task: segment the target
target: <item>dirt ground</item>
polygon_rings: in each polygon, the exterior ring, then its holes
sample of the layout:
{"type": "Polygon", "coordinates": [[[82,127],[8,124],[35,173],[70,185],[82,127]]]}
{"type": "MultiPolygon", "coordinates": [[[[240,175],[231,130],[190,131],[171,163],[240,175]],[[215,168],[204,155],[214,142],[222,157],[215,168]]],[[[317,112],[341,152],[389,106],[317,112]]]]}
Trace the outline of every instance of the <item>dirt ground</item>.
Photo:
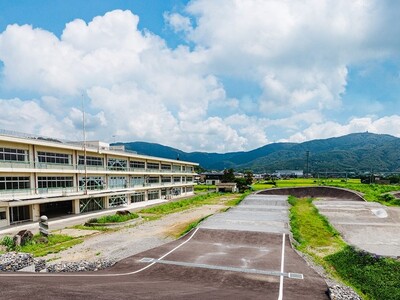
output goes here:
{"type": "Polygon", "coordinates": [[[54,263],[64,261],[94,260],[102,258],[107,259],[112,259],[117,261],[136,254],[161,245],[176,239],[178,236],[189,224],[207,216],[217,213],[227,208],[225,203],[236,196],[229,195],[220,199],[218,204],[202,206],[164,216],[159,219],[151,221],[142,221],[133,226],[124,227],[116,231],[107,232],[72,229],[65,229],[57,232],[75,236],[84,236],[84,242],[61,252],[47,255],[43,258],[54,263]]]}

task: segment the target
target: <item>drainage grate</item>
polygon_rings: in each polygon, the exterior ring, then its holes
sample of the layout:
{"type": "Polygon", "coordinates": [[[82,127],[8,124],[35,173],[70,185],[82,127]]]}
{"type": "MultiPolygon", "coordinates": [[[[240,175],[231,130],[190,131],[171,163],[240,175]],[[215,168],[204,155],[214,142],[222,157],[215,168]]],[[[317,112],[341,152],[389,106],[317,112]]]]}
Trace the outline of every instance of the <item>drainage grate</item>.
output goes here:
{"type": "Polygon", "coordinates": [[[288,273],[288,278],[295,279],[304,279],[303,274],[297,273],[288,273]]]}

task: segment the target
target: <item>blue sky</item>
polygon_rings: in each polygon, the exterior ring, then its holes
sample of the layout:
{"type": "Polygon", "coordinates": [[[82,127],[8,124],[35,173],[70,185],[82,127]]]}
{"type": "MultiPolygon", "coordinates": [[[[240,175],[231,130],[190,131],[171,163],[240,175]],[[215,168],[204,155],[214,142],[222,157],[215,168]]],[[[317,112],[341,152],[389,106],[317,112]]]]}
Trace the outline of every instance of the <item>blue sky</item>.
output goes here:
{"type": "Polygon", "coordinates": [[[89,139],[156,142],[188,151],[204,151],[223,152],[253,149],[272,142],[283,141],[299,142],[365,131],[400,135],[400,2],[373,0],[358,1],[308,0],[298,2],[271,0],[214,0],[62,1],[0,1],[0,128],[69,139],[81,139],[82,101],[86,112],[89,139]]]}

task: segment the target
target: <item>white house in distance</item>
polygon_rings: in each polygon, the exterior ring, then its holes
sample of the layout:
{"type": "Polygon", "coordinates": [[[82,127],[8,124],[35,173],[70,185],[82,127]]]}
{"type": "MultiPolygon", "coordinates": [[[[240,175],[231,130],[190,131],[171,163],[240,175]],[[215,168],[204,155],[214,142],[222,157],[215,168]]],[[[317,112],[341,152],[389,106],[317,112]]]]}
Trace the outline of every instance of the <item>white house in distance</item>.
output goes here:
{"type": "Polygon", "coordinates": [[[147,156],[125,151],[120,147],[113,147],[106,143],[100,142],[68,142],[55,139],[1,130],[0,135],[0,228],[26,221],[38,221],[41,215],[46,215],[50,218],[70,214],[76,214],[127,205],[133,202],[146,201],[157,199],[169,199],[180,196],[193,194],[194,178],[196,174],[194,170],[197,163],[147,156]]]}
{"type": "Polygon", "coordinates": [[[304,174],[303,170],[277,170],[271,175],[278,177],[278,178],[285,177],[303,177],[304,175],[304,174]]]}

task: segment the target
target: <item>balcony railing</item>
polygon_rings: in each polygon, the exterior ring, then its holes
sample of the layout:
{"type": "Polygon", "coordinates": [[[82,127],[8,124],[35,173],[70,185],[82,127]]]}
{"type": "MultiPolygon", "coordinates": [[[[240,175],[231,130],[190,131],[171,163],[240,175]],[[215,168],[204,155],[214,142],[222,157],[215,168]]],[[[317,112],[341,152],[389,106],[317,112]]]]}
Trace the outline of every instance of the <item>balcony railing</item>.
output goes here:
{"type": "MultiPolygon", "coordinates": [[[[4,190],[0,190],[0,202],[2,198],[7,201],[11,200],[16,201],[23,201],[25,197],[33,196],[37,196],[38,198],[45,197],[49,195],[50,197],[75,195],[83,192],[87,189],[83,186],[78,187],[51,188],[24,189],[4,190]]],[[[195,182],[191,181],[189,182],[156,182],[152,183],[130,184],[111,185],[88,186],[87,191],[92,192],[115,190],[128,189],[148,187],[154,188],[161,187],[181,185],[191,185],[195,182]]]]}
{"type": "Polygon", "coordinates": [[[0,168],[5,168],[16,169],[14,168],[23,169],[31,169],[38,168],[36,169],[67,170],[75,170],[84,171],[85,169],[89,171],[102,171],[121,172],[154,173],[174,173],[195,174],[194,171],[187,170],[183,171],[171,169],[171,170],[162,169],[140,168],[121,167],[97,166],[89,165],[85,166],[80,164],[79,165],[69,164],[50,163],[34,162],[7,161],[0,161],[0,168]]]}

